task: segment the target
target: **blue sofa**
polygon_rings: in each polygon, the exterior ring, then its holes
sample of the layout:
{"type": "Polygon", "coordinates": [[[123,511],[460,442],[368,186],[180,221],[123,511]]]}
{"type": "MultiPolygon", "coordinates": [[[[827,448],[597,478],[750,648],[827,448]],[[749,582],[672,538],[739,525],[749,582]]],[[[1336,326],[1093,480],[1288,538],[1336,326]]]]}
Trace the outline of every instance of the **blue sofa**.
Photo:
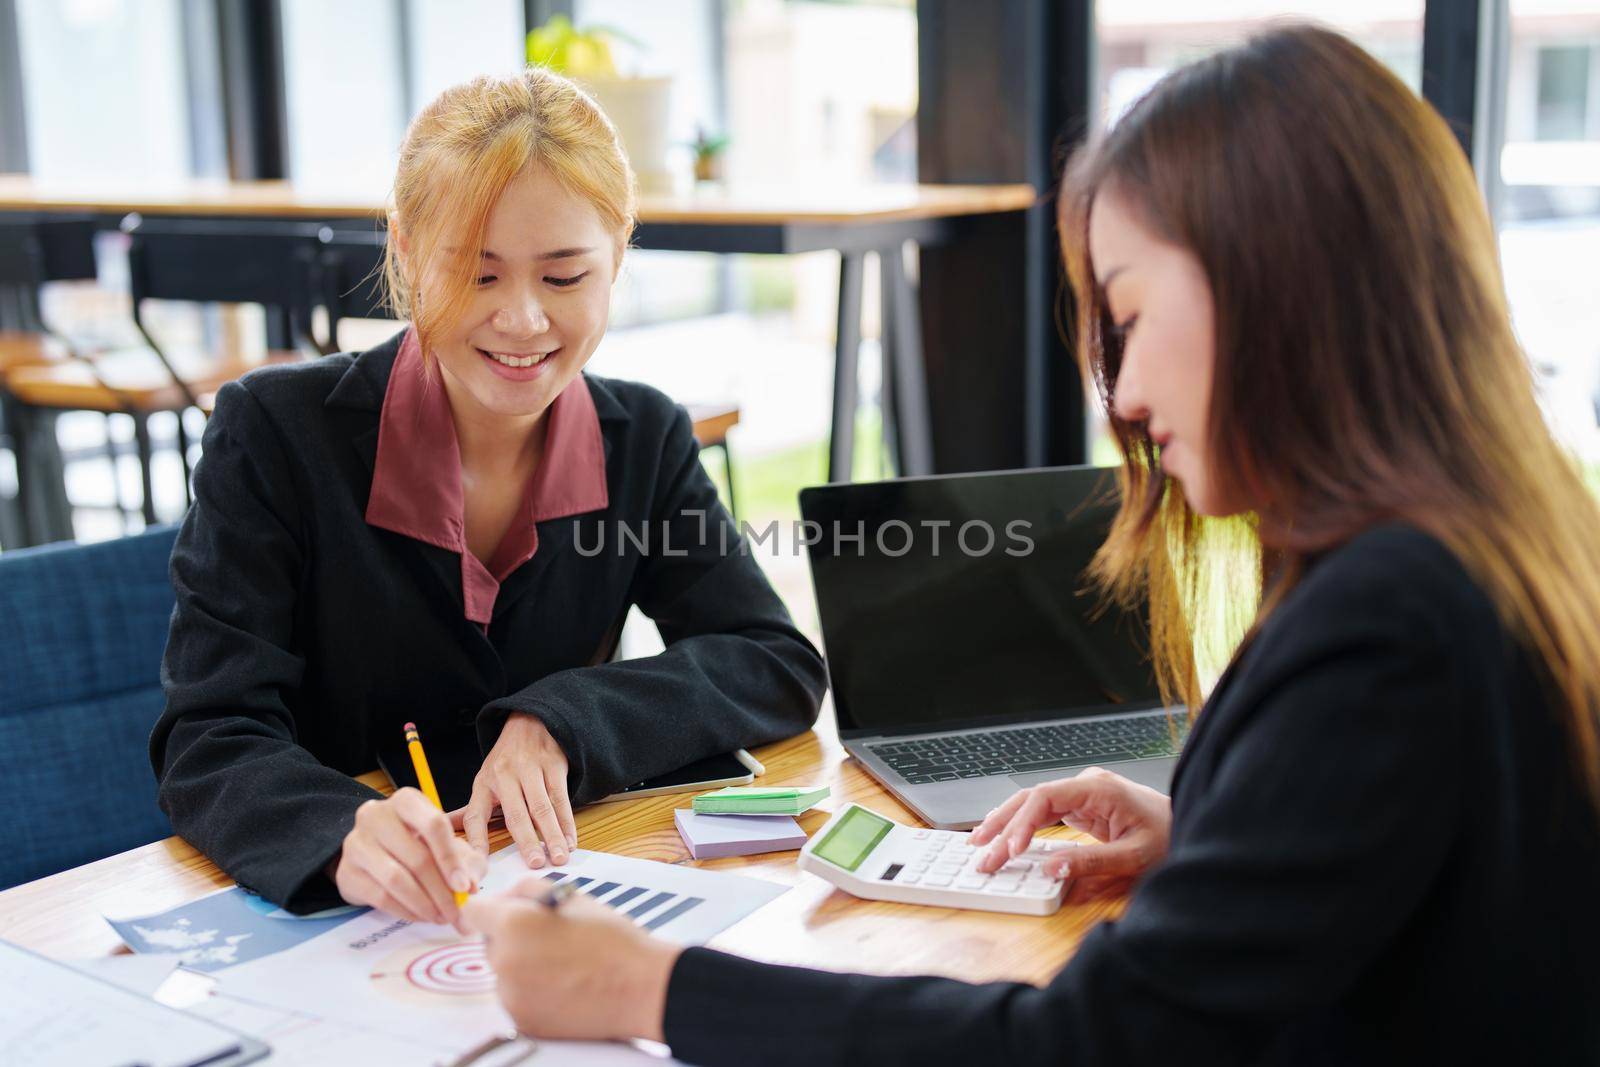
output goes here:
{"type": "Polygon", "coordinates": [[[157,807],[155,782],[148,760],[148,736],[164,704],[159,674],[174,598],[167,571],[177,528],[168,526],[114,541],[90,545],[65,544],[0,553],[0,813],[0,889],[171,835],[169,823],[157,807]]]}

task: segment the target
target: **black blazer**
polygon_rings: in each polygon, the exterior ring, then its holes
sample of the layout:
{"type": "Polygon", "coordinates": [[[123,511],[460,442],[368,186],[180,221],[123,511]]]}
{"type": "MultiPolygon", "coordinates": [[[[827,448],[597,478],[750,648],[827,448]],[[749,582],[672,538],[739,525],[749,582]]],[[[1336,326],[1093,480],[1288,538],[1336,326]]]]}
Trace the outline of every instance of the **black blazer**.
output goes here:
{"type": "Polygon", "coordinates": [[[588,376],[605,448],[609,508],[538,524],[538,552],[503,582],[486,632],[464,617],[460,555],[367,524],[364,517],[376,453],[380,411],[400,337],[367,352],[257,370],[220,391],[195,474],[195,502],[181,527],[170,568],[177,599],[162,674],[168,700],[150,745],[161,805],[176,831],[246,887],[296,911],[328,906],[337,896],[323,869],[342,844],[358,805],[377,794],[349,777],[375,768],[375,756],[413,719],[434,753],[467,752],[472,767],[434,766],[437,778],[473,773],[511,711],[534,715],[546,725],[569,757],[571,797],[576,805],[708,755],[792,736],[813,724],[826,683],[821,657],[799,632],[740,538],[700,464],[690,421],[681,407],[644,385],[588,376]],[[656,657],[608,663],[630,604],[654,618],[668,648],[656,657]]]}
{"type": "Polygon", "coordinates": [[[1170,856],[1143,880],[1122,919],[1096,927],[1049,985],[852,976],[758,964],[701,948],[688,949],[674,969],[666,1007],[665,1035],[676,1058],[702,1064],[1082,1064],[1086,1065],[1600,1063],[1600,841],[1595,810],[1577,782],[1556,716],[1524,652],[1509,639],[1487,597],[1441,544],[1408,527],[1369,530],[1313,566],[1218,685],[1194,729],[1175,775],[1170,856]]]}

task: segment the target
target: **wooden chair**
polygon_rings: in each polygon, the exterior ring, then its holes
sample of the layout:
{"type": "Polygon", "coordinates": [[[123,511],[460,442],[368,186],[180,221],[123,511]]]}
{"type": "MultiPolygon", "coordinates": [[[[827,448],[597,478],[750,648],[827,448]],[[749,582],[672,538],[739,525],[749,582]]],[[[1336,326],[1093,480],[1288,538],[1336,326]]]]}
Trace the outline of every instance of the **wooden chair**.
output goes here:
{"type": "Polygon", "coordinates": [[[6,389],[27,412],[81,410],[128,414],[133,417],[143,490],[142,510],[146,525],[155,523],[149,418],[168,411],[178,416],[176,441],[184,476],[185,503],[189,501],[190,446],[182,415],[227,382],[264,363],[299,360],[315,350],[310,339],[311,310],[314,302],[317,239],[322,227],[306,224],[140,220],[131,216],[129,263],[134,324],[149,347],[95,355],[86,360],[22,366],[6,373],[6,389]],[[305,347],[272,349],[263,354],[227,348],[198,351],[163,347],[146,326],[143,304],[150,299],[213,303],[261,303],[267,310],[270,336],[286,337],[305,347]]]}

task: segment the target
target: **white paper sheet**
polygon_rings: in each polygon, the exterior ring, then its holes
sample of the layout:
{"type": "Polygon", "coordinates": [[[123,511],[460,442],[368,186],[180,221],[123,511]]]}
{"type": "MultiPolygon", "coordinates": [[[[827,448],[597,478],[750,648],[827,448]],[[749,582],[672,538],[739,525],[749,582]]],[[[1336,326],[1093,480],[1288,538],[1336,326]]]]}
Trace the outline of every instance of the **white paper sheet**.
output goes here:
{"type": "MultiPolygon", "coordinates": [[[[404,1040],[426,1062],[471,1047],[489,1035],[513,1028],[494,994],[494,975],[486,963],[480,939],[459,937],[450,927],[410,924],[374,910],[304,943],[218,972],[221,994],[404,1040]]],[[[684,945],[702,942],[785,892],[787,887],[746,877],[580,850],[567,865],[550,872],[529,872],[514,849],[506,848],[492,858],[483,891],[498,892],[527,877],[582,880],[581,890],[625,913],[653,933],[684,945]]],[[[661,1064],[660,1060],[625,1045],[574,1045],[583,1062],[661,1064]]],[[[261,1034],[276,1047],[282,1038],[261,1034]]]]}
{"type": "Polygon", "coordinates": [[[159,1004],[144,995],[0,941],[0,1062],[9,1067],[123,1067],[128,1064],[145,1064],[157,1067],[242,1058],[245,1046],[260,1052],[234,1033],[159,1004]]]}
{"type": "Polygon", "coordinates": [[[66,961],[73,968],[102,979],[128,991],[142,996],[154,998],[157,992],[178,966],[177,960],[171,956],[121,954],[66,961]]]}

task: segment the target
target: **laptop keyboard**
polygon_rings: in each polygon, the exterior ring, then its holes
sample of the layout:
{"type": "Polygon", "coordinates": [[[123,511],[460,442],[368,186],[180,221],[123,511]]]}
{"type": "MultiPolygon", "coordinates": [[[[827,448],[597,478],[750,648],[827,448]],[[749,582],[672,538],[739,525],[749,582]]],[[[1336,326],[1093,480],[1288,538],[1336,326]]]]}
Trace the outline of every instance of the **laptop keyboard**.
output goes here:
{"type": "Polygon", "coordinates": [[[1091,765],[1097,763],[1176,755],[1188,725],[1180,718],[1172,720],[1178,731],[1175,739],[1166,714],[1128,718],[1052,724],[1047,726],[983,731],[901,741],[885,741],[865,746],[911,784],[918,784],[1091,765]]]}

